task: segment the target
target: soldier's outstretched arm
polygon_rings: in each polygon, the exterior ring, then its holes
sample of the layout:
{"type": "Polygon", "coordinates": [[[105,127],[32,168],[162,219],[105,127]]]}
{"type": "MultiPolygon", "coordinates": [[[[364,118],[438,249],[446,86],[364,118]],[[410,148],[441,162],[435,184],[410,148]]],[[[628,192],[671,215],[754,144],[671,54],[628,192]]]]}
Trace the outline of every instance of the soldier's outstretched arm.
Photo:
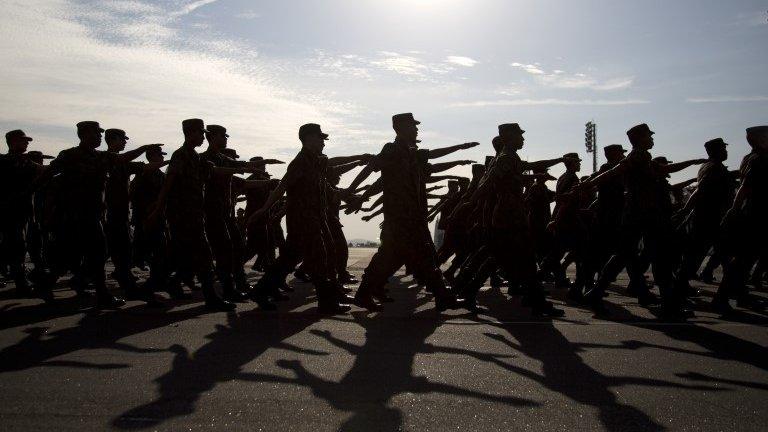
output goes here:
{"type": "Polygon", "coordinates": [[[373,156],[372,154],[361,154],[359,155],[345,156],[341,156],[333,157],[328,159],[328,166],[336,166],[356,162],[363,164],[368,163],[373,156]]]}
{"type": "Polygon", "coordinates": [[[465,179],[465,177],[453,175],[440,175],[436,176],[432,175],[425,179],[425,183],[432,183],[444,180],[456,180],[465,179]]]}
{"type": "MultiPolygon", "coordinates": [[[[368,178],[373,171],[373,167],[369,164],[361,170],[346,190],[347,195],[351,195],[364,180],[368,178]]],[[[366,192],[367,194],[370,189],[370,186],[366,192]]]]}
{"type": "Polygon", "coordinates": [[[560,158],[545,160],[536,161],[532,162],[522,161],[522,170],[524,171],[542,169],[546,169],[558,164],[564,162],[565,158],[560,158]]]}
{"type": "Polygon", "coordinates": [[[431,221],[444,206],[447,201],[447,197],[443,196],[431,209],[428,215],[427,216],[427,220],[431,221]]]}
{"type": "Polygon", "coordinates": [[[429,187],[425,189],[426,192],[430,192],[434,191],[438,189],[440,189],[446,187],[442,185],[439,185],[435,186],[429,187]]]}
{"type": "Polygon", "coordinates": [[[667,173],[674,173],[680,171],[693,165],[702,164],[708,161],[708,159],[693,159],[687,161],[679,162],[666,165],[662,165],[661,168],[662,172],[667,173]]]}
{"type": "Polygon", "coordinates": [[[132,150],[126,151],[118,155],[119,159],[125,162],[133,161],[134,160],[145,153],[148,150],[153,147],[160,147],[164,144],[146,144],[132,150]]]}
{"type": "Polygon", "coordinates": [[[378,207],[379,206],[383,204],[383,195],[382,195],[370,205],[367,209],[365,208],[361,208],[361,210],[366,211],[372,211],[378,207]]]}
{"type": "Polygon", "coordinates": [[[682,189],[694,183],[699,179],[697,178],[692,178],[673,185],[672,186],[673,189],[682,189]]]}
{"type": "Polygon", "coordinates": [[[365,221],[369,221],[376,216],[377,216],[383,213],[383,208],[382,208],[373,213],[370,214],[362,217],[361,219],[365,221]]]}
{"type": "Polygon", "coordinates": [[[457,151],[462,150],[468,149],[479,145],[479,142],[467,142],[469,143],[464,143],[446,147],[435,149],[430,149],[428,155],[429,155],[429,159],[433,159],[442,157],[457,151]]]}
{"type": "Polygon", "coordinates": [[[476,162],[472,160],[459,160],[457,161],[446,162],[442,163],[430,164],[430,173],[435,173],[445,171],[454,167],[464,165],[468,165],[476,162]]]}
{"type": "Polygon", "coordinates": [[[328,167],[329,174],[334,174],[340,176],[357,167],[365,164],[368,162],[361,160],[357,160],[359,161],[354,161],[342,164],[331,166],[328,167]]]}

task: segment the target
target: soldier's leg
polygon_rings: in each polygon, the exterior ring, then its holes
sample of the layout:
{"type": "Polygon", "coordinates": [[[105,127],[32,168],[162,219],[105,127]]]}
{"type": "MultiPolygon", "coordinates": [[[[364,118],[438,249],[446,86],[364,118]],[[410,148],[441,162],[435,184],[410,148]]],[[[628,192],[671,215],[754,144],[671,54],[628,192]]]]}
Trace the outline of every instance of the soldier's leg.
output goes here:
{"type": "Polygon", "coordinates": [[[427,289],[434,294],[438,309],[443,309],[448,307],[452,307],[455,297],[448,289],[437,265],[434,245],[426,230],[416,230],[410,240],[405,242],[401,247],[401,251],[404,255],[405,261],[411,268],[416,276],[423,282],[427,289]]]}
{"type": "Polygon", "coordinates": [[[205,223],[205,230],[210,247],[215,263],[215,273],[222,286],[223,293],[225,297],[229,297],[233,295],[234,289],[234,281],[232,273],[233,263],[233,258],[232,243],[224,216],[212,213],[206,214],[205,223]]]}
{"type": "Polygon", "coordinates": [[[397,244],[401,239],[397,238],[396,234],[390,224],[385,224],[381,232],[381,242],[377,251],[373,256],[369,264],[364,271],[361,283],[356,293],[356,304],[371,309],[376,307],[372,300],[373,296],[382,294],[388,278],[402,266],[404,262],[404,258],[399,254],[400,250],[397,244]]]}
{"type": "Polygon", "coordinates": [[[97,307],[108,308],[115,308],[124,305],[125,301],[122,299],[111,295],[106,286],[105,264],[107,259],[106,238],[103,226],[101,222],[97,220],[82,220],[78,231],[80,235],[80,239],[83,243],[83,257],[82,268],[84,272],[90,279],[96,291],[97,299],[97,307]]]}
{"type": "Polygon", "coordinates": [[[26,221],[23,215],[15,215],[11,214],[4,217],[2,229],[3,245],[5,260],[9,270],[9,276],[15,283],[16,288],[21,294],[26,295],[30,293],[29,285],[26,276],[26,269],[24,264],[26,256],[25,229],[26,221]]]}
{"type": "Polygon", "coordinates": [[[232,217],[227,217],[227,227],[229,232],[232,245],[232,273],[235,280],[236,288],[241,292],[249,292],[251,288],[247,280],[244,266],[245,264],[245,243],[243,234],[236,220],[232,217]]]}
{"type": "Polygon", "coordinates": [[[108,218],[106,224],[107,246],[114,268],[115,279],[123,290],[127,297],[131,297],[138,298],[142,296],[137,293],[135,277],[132,272],[131,245],[130,233],[128,219],[116,218],[108,218]]]}

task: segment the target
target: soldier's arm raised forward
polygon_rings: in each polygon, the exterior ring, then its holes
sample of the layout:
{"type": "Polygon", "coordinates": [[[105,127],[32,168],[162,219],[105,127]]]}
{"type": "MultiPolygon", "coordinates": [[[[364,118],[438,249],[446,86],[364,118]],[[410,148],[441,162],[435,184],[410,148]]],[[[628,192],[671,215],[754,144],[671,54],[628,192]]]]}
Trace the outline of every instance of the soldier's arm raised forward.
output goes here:
{"type": "Polygon", "coordinates": [[[479,145],[479,142],[467,142],[469,143],[464,143],[437,149],[432,150],[431,148],[429,151],[429,159],[433,159],[442,157],[457,151],[462,150],[468,149],[479,145]]]}
{"type": "Polygon", "coordinates": [[[361,155],[344,156],[340,156],[329,158],[328,161],[329,166],[335,166],[342,165],[354,162],[359,162],[362,164],[367,163],[374,156],[370,154],[359,154],[361,155]]]}
{"type": "Polygon", "coordinates": [[[457,161],[446,162],[442,163],[430,164],[430,173],[435,173],[445,171],[454,167],[464,165],[468,165],[476,162],[472,160],[459,160],[457,161]]]}
{"type": "Polygon", "coordinates": [[[709,159],[694,159],[665,165],[660,166],[661,171],[668,174],[677,172],[694,165],[706,163],[709,159]]]}

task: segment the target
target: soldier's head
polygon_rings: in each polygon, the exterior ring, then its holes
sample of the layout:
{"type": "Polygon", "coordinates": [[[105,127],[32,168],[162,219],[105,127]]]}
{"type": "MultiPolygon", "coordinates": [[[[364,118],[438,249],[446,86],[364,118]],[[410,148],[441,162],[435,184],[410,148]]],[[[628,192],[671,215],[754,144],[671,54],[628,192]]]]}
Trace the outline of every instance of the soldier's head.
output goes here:
{"type": "Polygon", "coordinates": [[[153,145],[148,148],[145,154],[148,162],[153,163],[160,163],[165,160],[164,156],[168,153],[165,153],[160,145],[153,145]]]}
{"type": "Polygon", "coordinates": [[[392,116],[392,126],[396,133],[397,138],[409,142],[416,142],[418,135],[418,126],[420,122],[414,119],[413,113],[400,113],[392,116]]]}
{"type": "Polygon", "coordinates": [[[458,181],[454,180],[449,180],[448,185],[448,192],[456,193],[459,189],[459,185],[458,181]]]}
{"type": "Polygon", "coordinates": [[[228,140],[229,135],[228,135],[225,127],[218,125],[213,125],[209,124],[206,128],[205,137],[209,145],[212,149],[216,151],[220,151],[227,148],[228,140]]]}
{"type": "MultiPolygon", "coordinates": [[[[657,156],[652,159],[652,161],[655,165],[654,166],[658,168],[668,165],[669,165],[673,162],[664,157],[665,156],[657,156]]],[[[670,178],[670,174],[665,172],[661,172],[661,170],[660,169],[658,174],[662,175],[666,178],[670,178]]]]}
{"type": "Polygon", "coordinates": [[[22,130],[18,129],[10,131],[5,134],[6,142],[9,149],[9,154],[22,154],[27,151],[28,146],[29,142],[33,140],[32,138],[27,136],[22,130]]]}
{"type": "Polygon", "coordinates": [[[768,151],[768,126],[754,126],[746,129],[746,138],[748,142],[751,147],[757,150],[768,151]]]}
{"type": "Polygon", "coordinates": [[[562,156],[565,158],[564,166],[565,165],[567,171],[574,172],[579,172],[581,168],[581,159],[577,153],[568,153],[562,156]]]}
{"type": "Polygon", "coordinates": [[[100,146],[102,139],[102,134],[104,131],[96,121],[82,121],[76,124],[77,130],[77,134],[81,145],[94,150],[100,146]]]}
{"type": "Polygon", "coordinates": [[[111,128],[105,131],[104,135],[104,139],[107,145],[109,151],[114,151],[119,152],[124,150],[129,139],[124,130],[111,128]]]}
{"type": "Polygon", "coordinates": [[[203,120],[194,118],[192,119],[187,119],[182,121],[182,128],[185,139],[185,144],[195,147],[201,146],[204,142],[206,130],[203,120]]]}
{"type": "Polygon", "coordinates": [[[522,149],[524,142],[524,132],[517,123],[506,123],[498,126],[498,135],[501,139],[504,146],[516,151],[522,149]]]}
{"type": "Polygon", "coordinates": [[[626,132],[629,140],[633,147],[642,150],[650,150],[654,145],[654,141],[653,137],[654,133],[647,124],[643,123],[631,128],[626,132]]]}
{"type": "Polygon", "coordinates": [[[484,174],[486,169],[485,165],[481,164],[473,164],[471,170],[472,168],[472,175],[473,179],[482,177],[484,174]]]}
{"type": "Polygon", "coordinates": [[[328,139],[329,135],[323,132],[319,124],[311,123],[302,125],[299,129],[299,138],[302,143],[302,146],[308,150],[316,154],[321,154],[324,148],[326,139],[328,139]]]}
{"type": "Polygon", "coordinates": [[[621,144],[612,144],[604,147],[604,153],[606,160],[610,163],[616,163],[620,161],[624,158],[626,151],[621,144]]]}
{"type": "Polygon", "coordinates": [[[704,145],[705,149],[708,156],[710,160],[718,161],[723,162],[728,159],[727,145],[722,138],[718,138],[707,141],[704,145]]]}

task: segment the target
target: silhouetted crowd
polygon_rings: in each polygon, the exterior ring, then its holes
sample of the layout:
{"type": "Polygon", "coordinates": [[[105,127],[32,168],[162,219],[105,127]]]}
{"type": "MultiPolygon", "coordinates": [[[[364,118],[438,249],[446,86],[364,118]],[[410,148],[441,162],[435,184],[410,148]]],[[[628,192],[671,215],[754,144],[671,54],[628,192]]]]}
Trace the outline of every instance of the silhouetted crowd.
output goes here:
{"type": "Polygon", "coordinates": [[[644,123],[628,129],[629,152],[619,143],[604,147],[606,162],[595,174],[580,177],[581,161],[577,152],[542,161],[523,161],[518,154],[524,144],[524,132],[517,123],[499,124],[492,155],[482,165],[465,160],[439,162],[435,160],[480,144],[475,142],[434,149],[419,148],[418,123],[410,112],[392,116],[395,138],[376,154],[330,157],[322,153],[328,136],[317,124],[304,124],[297,133],[302,147],[281,179],[272,178],[265,167],[282,161],[254,157],[245,162],[229,145],[227,129],[192,118],[181,122],[185,142],[166,160],[162,144],[148,144],[126,152],[127,134],[121,129],[102,129],[95,120],[77,123],[78,145],[60,152],[55,158],[27,148],[32,139],[19,129],[6,133],[8,152],[0,157],[0,269],[21,296],[37,296],[55,305],[57,280],[70,273],[69,285],[79,298],[94,297],[97,308],[118,308],[126,302],[107,288],[106,262],[110,258],[115,270],[110,274],[128,300],[141,300],[152,306],[194,297],[192,291],[201,289],[208,310],[232,311],[238,303],[254,302],[262,310],[276,310],[292,290],[285,282],[290,274],[315,285],[319,313],[337,314],[349,311],[353,305],[375,312],[392,300],[386,287],[389,278],[402,266],[433,296],[437,311],[460,308],[478,312],[478,293],[489,279],[492,287],[504,286],[537,316],[562,316],[564,312],[547,299],[546,283],[567,290],[567,299],[604,317],[610,314],[605,304],[606,291],[625,268],[630,281],[626,291],[645,307],[658,307],[659,317],[680,321],[693,315],[689,305],[701,293],[690,285],[692,278],[714,284],[713,270],[722,265],[724,273],[710,307],[722,314],[731,313],[734,299],[738,307],[762,309],[764,304],[748,288],[762,288],[768,257],[768,126],[748,127],[745,139],[752,149],[736,171],[726,168],[727,144],[720,137],[704,143],[705,158],[676,162],[651,154],[654,132],[644,123]],[[383,213],[379,247],[359,282],[347,271],[348,245],[339,216],[342,210],[349,214],[366,210],[365,221],[383,213]],[[699,164],[697,178],[671,185],[670,174],[699,164]],[[472,179],[437,173],[472,163],[472,179]],[[364,167],[347,188],[339,187],[341,176],[358,166],[364,167]],[[252,268],[264,274],[252,287],[244,267],[255,258],[252,268]],[[428,225],[433,219],[443,237],[437,248],[428,225]],[[447,193],[437,196],[431,184],[447,180],[447,193]],[[562,163],[566,172],[555,180],[547,169],[562,163]],[[145,281],[136,277],[135,267],[149,272],[145,281]],[[570,281],[565,270],[575,264],[575,279],[570,281]],[[376,171],[379,179],[361,186],[376,171]],[[644,275],[652,268],[652,283],[644,275]],[[554,192],[546,184],[556,180],[554,192]],[[106,151],[99,150],[104,136],[106,151]],[[379,195],[367,208],[362,205],[379,195]],[[206,151],[196,151],[207,141],[206,151]]]}

